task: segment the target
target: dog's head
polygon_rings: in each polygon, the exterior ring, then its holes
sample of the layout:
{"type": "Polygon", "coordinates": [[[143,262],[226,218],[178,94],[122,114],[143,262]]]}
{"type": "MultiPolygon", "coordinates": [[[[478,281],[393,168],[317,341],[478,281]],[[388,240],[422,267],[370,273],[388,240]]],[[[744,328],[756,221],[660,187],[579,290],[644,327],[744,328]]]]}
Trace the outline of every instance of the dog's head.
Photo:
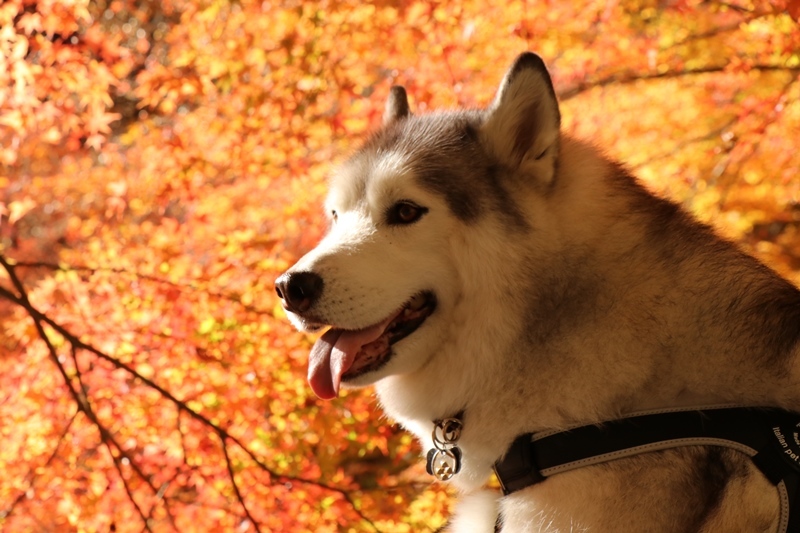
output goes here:
{"type": "MultiPolygon", "coordinates": [[[[469,299],[466,287],[493,286],[474,278],[480,273],[463,271],[464,258],[448,251],[460,247],[475,255],[476,249],[468,244],[469,234],[480,234],[486,220],[502,221],[511,228],[528,229],[530,223],[511,190],[518,190],[521,175],[529,177],[530,189],[544,190],[552,185],[558,149],[560,116],[550,78],[539,56],[523,53],[508,72],[492,105],[486,110],[447,112],[412,117],[404,88],[394,87],[386,104],[383,125],[334,175],[325,207],[332,226],[323,241],[276,281],[276,290],[294,326],[309,332],[330,326],[313,347],[309,363],[309,382],[318,396],[328,399],[337,396],[341,384],[354,387],[365,386],[391,375],[412,373],[426,364],[448,338],[460,304],[469,299]]],[[[485,269],[485,257],[471,257],[469,262],[485,269]]]]}

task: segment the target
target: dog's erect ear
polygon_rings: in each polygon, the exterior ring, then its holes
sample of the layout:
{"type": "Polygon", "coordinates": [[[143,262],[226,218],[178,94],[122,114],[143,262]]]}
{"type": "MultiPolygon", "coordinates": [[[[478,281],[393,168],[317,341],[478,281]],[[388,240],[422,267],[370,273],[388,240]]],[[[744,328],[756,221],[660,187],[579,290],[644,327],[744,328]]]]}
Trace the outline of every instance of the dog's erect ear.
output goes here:
{"type": "Polygon", "coordinates": [[[386,126],[398,120],[405,118],[410,114],[407,96],[405,89],[401,86],[392,86],[386,103],[383,115],[383,125],[386,126]]]}
{"type": "Polygon", "coordinates": [[[553,178],[555,161],[558,154],[560,114],[552,82],[543,61],[538,55],[528,52],[520,55],[508,71],[491,106],[487,109],[485,120],[481,130],[495,155],[512,168],[529,171],[545,184],[549,184],[553,178]]]}

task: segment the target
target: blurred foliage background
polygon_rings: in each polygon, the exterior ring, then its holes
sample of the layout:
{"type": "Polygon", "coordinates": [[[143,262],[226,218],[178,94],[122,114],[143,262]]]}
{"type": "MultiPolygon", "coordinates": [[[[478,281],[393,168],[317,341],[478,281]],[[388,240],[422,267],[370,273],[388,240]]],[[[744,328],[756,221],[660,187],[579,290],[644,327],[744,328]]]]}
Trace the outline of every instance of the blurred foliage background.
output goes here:
{"type": "Polygon", "coordinates": [[[206,0],[6,0],[0,4],[0,436],[0,526],[3,531],[432,531],[445,521],[451,496],[425,474],[412,439],[380,414],[369,389],[323,404],[305,385],[305,363],[311,339],[291,330],[271,288],[275,277],[318,241],[324,229],[319,210],[327,174],[378,122],[391,84],[405,85],[414,111],[487,104],[510,61],[522,50],[538,51],[549,65],[562,106],[565,130],[599,145],[628,164],[653,189],[678,200],[795,282],[800,281],[800,79],[800,1],[611,0],[476,2],[315,0],[274,2],[206,0]]]}

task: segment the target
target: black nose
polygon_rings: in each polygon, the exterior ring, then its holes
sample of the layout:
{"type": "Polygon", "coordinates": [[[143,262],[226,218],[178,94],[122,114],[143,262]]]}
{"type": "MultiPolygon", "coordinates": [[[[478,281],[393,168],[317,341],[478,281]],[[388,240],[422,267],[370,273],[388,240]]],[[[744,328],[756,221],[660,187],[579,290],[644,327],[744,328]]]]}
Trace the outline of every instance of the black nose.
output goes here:
{"type": "Polygon", "coordinates": [[[297,313],[302,313],[308,310],[319,298],[322,292],[323,286],[323,281],[321,277],[313,272],[287,272],[280,276],[275,283],[276,292],[278,296],[283,302],[285,308],[289,311],[297,313]]]}

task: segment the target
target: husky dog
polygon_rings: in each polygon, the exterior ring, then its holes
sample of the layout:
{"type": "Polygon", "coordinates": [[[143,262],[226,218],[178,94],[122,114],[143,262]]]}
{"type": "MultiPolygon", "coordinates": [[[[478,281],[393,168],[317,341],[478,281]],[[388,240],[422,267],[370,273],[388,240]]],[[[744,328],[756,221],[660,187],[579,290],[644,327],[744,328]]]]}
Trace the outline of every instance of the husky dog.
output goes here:
{"type": "Polygon", "coordinates": [[[789,410],[800,410],[800,290],[669,201],[655,196],[591,144],[560,132],[560,113],[550,76],[539,56],[527,52],[514,61],[489,108],[411,115],[404,89],[394,86],[386,105],[383,126],[332,176],[326,208],[332,227],[321,242],[275,282],[292,324],[307,332],[329,327],[310,352],[308,380],[321,399],[335,398],[341,389],[374,385],[383,409],[431,448],[435,421],[457,416],[463,423],[458,445],[462,453],[460,472],[449,480],[463,493],[448,530],[463,532],[776,532],[780,522],[780,494],[744,453],[714,446],[688,446],[642,454],[561,473],[506,497],[486,486],[494,465],[518,435],[604,422],[647,411],[717,405],[769,406],[789,410]]]}

